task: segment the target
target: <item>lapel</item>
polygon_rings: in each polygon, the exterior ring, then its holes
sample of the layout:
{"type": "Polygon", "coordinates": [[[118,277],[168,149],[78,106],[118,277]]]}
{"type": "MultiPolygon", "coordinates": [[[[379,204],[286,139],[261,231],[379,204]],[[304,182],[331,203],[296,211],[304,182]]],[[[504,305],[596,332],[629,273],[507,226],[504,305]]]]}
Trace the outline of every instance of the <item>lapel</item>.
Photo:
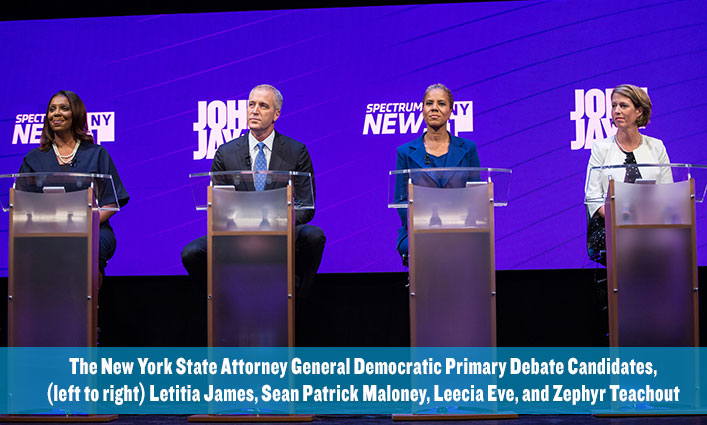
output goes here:
{"type": "MultiPolygon", "coordinates": [[[[450,141],[447,159],[446,162],[446,167],[459,167],[466,153],[465,149],[463,148],[460,140],[450,134],[450,141]]],[[[426,152],[424,146],[423,135],[412,142],[410,147],[411,151],[409,157],[421,168],[430,168],[430,164],[426,164],[425,160],[426,152]]]]}
{"type": "MultiPolygon", "coordinates": [[[[273,142],[271,155],[268,170],[271,171],[291,171],[284,167],[285,161],[284,163],[283,157],[285,150],[285,144],[278,132],[274,131],[275,136],[273,142]]],[[[265,190],[282,187],[286,184],[282,182],[282,177],[278,177],[266,180],[265,190]]]]}
{"type": "MultiPolygon", "coordinates": [[[[461,141],[455,137],[450,134],[450,142],[446,164],[447,167],[458,167],[463,159],[466,152],[461,145],[461,141]]],[[[469,164],[465,164],[464,166],[469,166],[469,164]]]]}
{"type": "Polygon", "coordinates": [[[419,167],[408,167],[411,168],[429,168],[430,164],[425,163],[426,150],[425,152],[423,137],[424,139],[424,132],[423,135],[416,139],[411,142],[409,158],[416,163],[419,167]]]}
{"type": "MultiPolygon", "coordinates": [[[[252,167],[248,166],[246,159],[249,154],[249,142],[248,144],[249,133],[246,133],[245,137],[242,137],[241,140],[237,141],[234,150],[235,158],[234,156],[235,166],[230,170],[237,171],[248,171],[252,169],[252,167]]],[[[243,179],[233,179],[238,191],[253,191],[255,190],[252,178],[248,177],[243,179]]],[[[251,162],[255,159],[251,158],[251,162]]]]}
{"type": "MultiPolygon", "coordinates": [[[[634,155],[636,159],[637,164],[652,164],[657,163],[657,159],[653,156],[651,151],[647,144],[646,137],[642,135],[642,143],[638,149],[634,150],[634,155]]],[[[641,167],[639,170],[643,179],[652,180],[657,180],[658,175],[661,168],[657,167],[641,167]]]]}
{"type": "Polygon", "coordinates": [[[646,144],[645,137],[642,136],[641,144],[638,148],[634,150],[634,155],[638,164],[647,164],[656,162],[646,144]]]}
{"type": "Polygon", "coordinates": [[[275,133],[269,166],[267,170],[282,170],[284,160],[283,162],[282,156],[284,151],[284,143],[281,138],[279,133],[275,132],[275,133]]]}

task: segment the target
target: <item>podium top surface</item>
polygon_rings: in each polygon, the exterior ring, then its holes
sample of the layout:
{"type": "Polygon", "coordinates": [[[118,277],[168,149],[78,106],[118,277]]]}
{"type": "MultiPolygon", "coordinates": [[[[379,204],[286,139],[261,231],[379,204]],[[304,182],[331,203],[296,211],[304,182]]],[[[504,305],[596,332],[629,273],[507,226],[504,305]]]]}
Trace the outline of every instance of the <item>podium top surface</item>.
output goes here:
{"type": "Polygon", "coordinates": [[[389,175],[395,175],[406,174],[411,175],[428,173],[432,172],[453,173],[466,172],[464,171],[473,172],[488,173],[488,177],[494,174],[498,175],[505,174],[511,174],[513,170],[502,168],[476,167],[435,167],[431,168],[419,168],[409,169],[393,170],[389,171],[389,175]]]}
{"type": "Polygon", "coordinates": [[[651,168],[663,168],[684,169],[688,170],[692,169],[701,170],[707,169],[707,165],[697,164],[675,163],[643,163],[639,164],[628,164],[606,165],[600,166],[590,167],[590,170],[603,170],[620,169],[624,169],[628,167],[651,168]]]}
{"type": "Polygon", "coordinates": [[[307,172],[271,170],[265,171],[238,170],[236,171],[226,171],[195,173],[189,174],[189,183],[191,187],[195,206],[197,210],[206,210],[208,205],[207,188],[210,187],[214,190],[223,191],[248,192],[268,192],[276,190],[283,190],[288,186],[293,186],[292,199],[295,210],[313,210],[315,195],[314,186],[311,173],[307,172]]]}
{"type": "Polygon", "coordinates": [[[670,184],[693,179],[695,187],[695,202],[702,203],[707,192],[707,165],[678,163],[643,163],[641,164],[625,164],[597,166],[588,168],[585,184],[585,204],[593,206],[595,210],[599,204],[604,203],[608,190],[609,181],[625,182],[626,170],[630,168],[637,168],[641,176],[634,183],[639,184],[670,184]]]}
{"type": "Polygon", "coordinates": [[[64,172],[32,172],[30,173],[13,173],[0,175],[0,201],[5,212],[9,211],[9,189],[13,187],[16,191],[51,194],[73,192],[92,189],[97,201],[96,209],[110,211],[120,211],[120,203],[111,174],[64,172]]]}
{"type": "Polygon", "coordinates": [[[311,179],[311,173],[306,172],[273,170],[260,171],[244,170],[238,170],[236,171],[225,171],[211,172],[193,173],[189,174],[189,178],[215,177],[220,176],[244,176],[263,175],[277,177],[282,176],[307,177],[311,179]]]}
{"type": "Polygon", "coordinates": [[[493,195],[492,202],[495,207],[507,206],[509,198],[512,170],[501,168],[475,167],[440,167],[436,168],[424,168],[393,170],[389,171],[388,192],[388,208],[408,208],[408,184],[426,187],[444,189],[458,189],[473,186],[493,184],[493,195]]]}
{"type": "Polygon", "coordinates": [[[65,178],[63,177],[75,178],[78,180],[90,178],[93,179],[112,179],[111,174],[89,173],[65,172],[29,172],[27,173],[19,173],[1,174],[0,178],[17,178],[44,177],[48,177],[65,178]]]}

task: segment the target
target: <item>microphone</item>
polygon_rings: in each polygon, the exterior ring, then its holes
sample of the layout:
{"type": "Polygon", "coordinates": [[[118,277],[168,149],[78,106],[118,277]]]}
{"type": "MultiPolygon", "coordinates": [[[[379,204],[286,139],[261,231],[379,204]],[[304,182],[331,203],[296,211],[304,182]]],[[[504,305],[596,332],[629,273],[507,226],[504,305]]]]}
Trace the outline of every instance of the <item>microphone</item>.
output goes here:
{"type": "Polygon", "coordinates": [[[249,169],[250,168],[252,167],[251,158],[250,154],[248,153],[247,152],[245,159],[246,165],[249,169]]]}
{"type": "Polygon", "coordinates": [[[431,165],[431,161],[428,153],[426,153],[425,158],[425,164],[427,165],[431,165]]]}

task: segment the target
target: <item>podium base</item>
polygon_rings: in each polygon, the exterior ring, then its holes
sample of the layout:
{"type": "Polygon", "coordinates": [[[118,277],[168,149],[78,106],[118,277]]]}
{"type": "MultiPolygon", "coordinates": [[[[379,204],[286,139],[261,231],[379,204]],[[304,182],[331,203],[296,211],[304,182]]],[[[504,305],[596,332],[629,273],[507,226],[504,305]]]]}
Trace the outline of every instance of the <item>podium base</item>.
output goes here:
{"type": "Polygon", "coordinates": [[[454,414],[395,414],[391,416],[394,421],[426,421],[467,420],[511,419],[517,419],[519,414],[512,412],[498,412],[496,413],[454,414]]]}
{"type": "Polygon", "coordinates": [[[311,422],[313,419],[313,415],[271,415],[265,414],[261,415],[243,414],[230,414],[218,415],[200,414],[198,415],[190,415],[188,418],[188,422],[311,422]]]}
{"type": "Polygon", "coordinates": [[[119,416],[116,414],[103,414],[99,415],[0,415],[0,422],[19,423],[37,423],[41,422],[62,423],[89,423],[110,422],[116,420],[119,416]]]}

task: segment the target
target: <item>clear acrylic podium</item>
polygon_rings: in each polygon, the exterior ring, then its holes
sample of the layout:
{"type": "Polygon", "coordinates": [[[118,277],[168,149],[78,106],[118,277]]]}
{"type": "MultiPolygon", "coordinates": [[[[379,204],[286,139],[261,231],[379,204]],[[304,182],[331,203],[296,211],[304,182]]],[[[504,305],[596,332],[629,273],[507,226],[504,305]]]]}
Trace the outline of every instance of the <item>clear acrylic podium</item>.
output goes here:
{"type": "MultiPolygon", "coordinates": [[[[310,173],[283,171],[231,171],[193,174],[189,176],[197,210],[207,210],[207,305],[208,347],[294,347],[295,305],[295,269],[294,248],[295,211],[315,208],[310,173]],[[264,190],[256,191],[255,185],[264,181],[264,190]]],[[[312,416],[256,410],[235,406],[231,411],[189,416],[189,422],[215,422],[312,421],[312,416]]]]}
{"type": "MultiPolygon", "coordinates": [[[[8,312],[8,346],[13,347],[95,347],[97,343],[97,328],[99,211],[104,210],[119,211],[112,176],[101,174],[69,173],[19,173],[0,176],[0,183],[10,188],[2,188],[3,210],[9,213],[8,312]],[[99,206],[115,202],[115,207],[99,206]]],[[[117,419],[118,415],[110,414],[95,415],[96,405],[86,402],[83,411],[65,412],[56,410],[24,412],[0,417],[3,422],[107,422],[117,419]]],[[[14,374],[13,364],[25,361],[20,357],[11,355],[8,366],[8,382],[12,393],[23,391],[22,378],[14,374]]],[[[88,383],[89,377],[79,377],[76,381],[88,383]]]]}
{"type": "MultiPolygon", "coordinates": [[[[408,227],[410,336],[411,347],[496,347],[496,303],[494,247],[494,207],[507,205],[512,170],[487,168],[428,168],[390,171],[388,207],[396,208],[408,227]]],[[[394,421],[435,420],[507,419],[518,418],[516,413],[498,411],[494,401],[446,407],[443,412],[411,406],[411,414],[393,414],[394,421]]],[[[492,384],[492,378],[483,384],[492,384]]]]}
{"type": "Polygon", "coordinates": [[[698,291],[695,216],[695,203],[704,199],[707,170],[704,166],[683,164],[638,164],[595,167],[591,168],[587,180],[587,196],[584,203],[605,206],[610,345],[614,347],[623,346],[656,346],[699,347],[698,291]],[[627,167],[638,167],[641,177],[634,183],[624,183],[627,167]]]}
{"type": "Polygon", "coordinates": [[[506,169],[482,168],[430,168],[391,171],[389,185],[389,207],[396,208],[408,224],[409,256],[410,334],[411,346],[448,347],[492,347],[496,345],[495,276],[494,247],[494,206],[506,206],[508,199],[511,171],[506,169]]]}
{"type": "Polygon", "coordinates": [[[283,171],[233,171],[192,174],[190,178],[197,209],[207,211],[208,217],[207,247],[208,251],[207,301],[208,305],[208,345],[213,347],[278,346],[294,346],[295,295],[294,274],[294,241],[295,209],[314,209],[312,184],[309,173],[283,171]],[[265,190],[256,192],[254,182],[257,178],[265,180],[265,190]]]}
{"type": "Polygon", "coordinates": [[[117,211],[120,207],[99,207],[99,199],[117,199],[111,175],[100,174],[68,173],[20,173],[0,176],[0,181],[10,186],[8,199],[3,201],[3,209],[9,213],[8,323],[8,346],[37,347],[64,347],[97,346],[97,332],[98,258],[99,210],[117,211]]]}

